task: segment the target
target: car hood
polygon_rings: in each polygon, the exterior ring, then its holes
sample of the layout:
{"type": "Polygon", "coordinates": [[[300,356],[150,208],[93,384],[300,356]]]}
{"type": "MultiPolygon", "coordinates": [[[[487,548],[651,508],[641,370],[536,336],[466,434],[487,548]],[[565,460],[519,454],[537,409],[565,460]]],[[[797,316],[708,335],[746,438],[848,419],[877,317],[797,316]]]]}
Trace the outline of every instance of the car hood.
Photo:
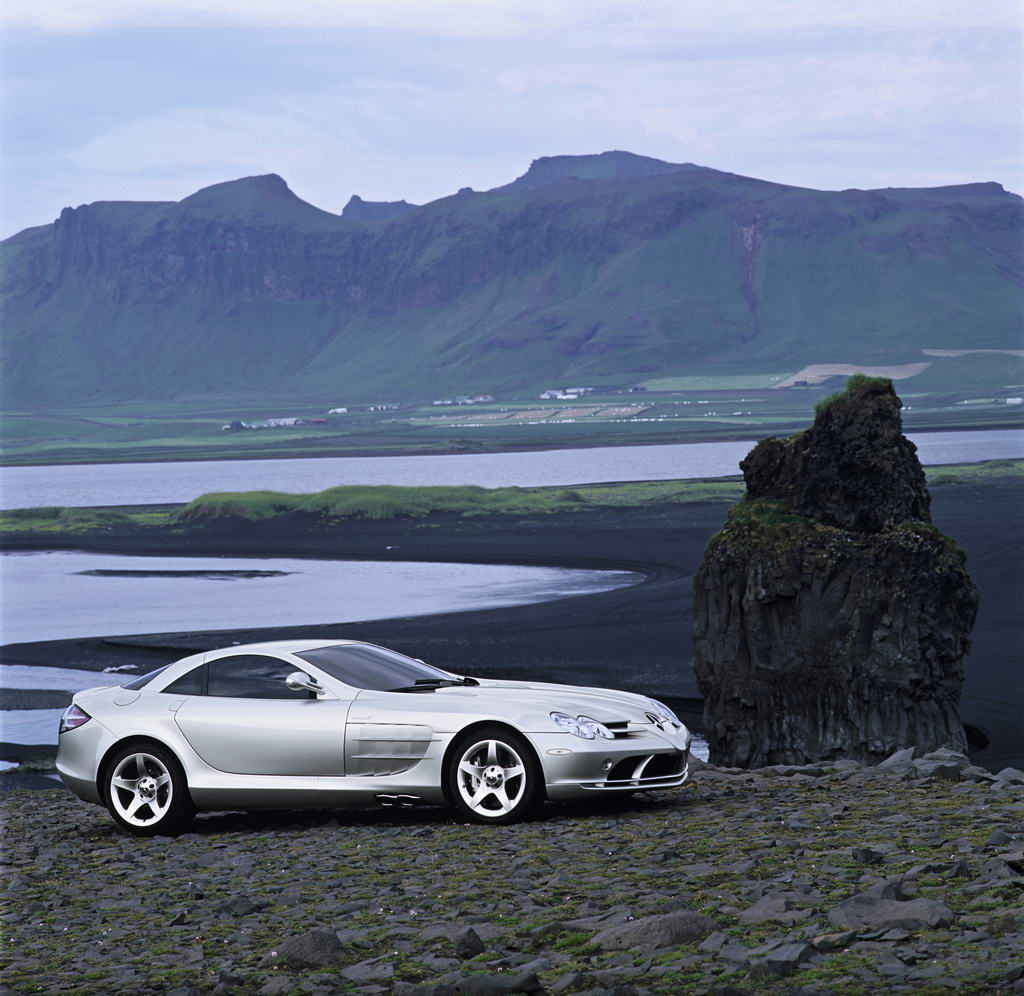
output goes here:
{"type": "Polygon", "coordinates": [[[645,714],[651,711],[648,699],[644,696],[612,689],[584,687],[565,684],[478,678],[479,684],[475,686],[459,686],[437,689],[435,702],[454,703],[459,700],[481,704],[497,702],[520,711],[543,713],[545,718],[550,711],[562,711],[574,715],[583,714],[603,723],[624,721],[642,723],[650,723],[645,714]]]}

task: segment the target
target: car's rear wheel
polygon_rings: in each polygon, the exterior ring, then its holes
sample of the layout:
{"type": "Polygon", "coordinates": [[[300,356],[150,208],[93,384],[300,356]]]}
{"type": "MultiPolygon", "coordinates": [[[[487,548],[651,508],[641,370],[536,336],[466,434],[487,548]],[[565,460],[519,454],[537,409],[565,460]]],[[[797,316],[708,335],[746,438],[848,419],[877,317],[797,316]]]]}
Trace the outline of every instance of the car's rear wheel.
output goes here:
{"type": "Polygon", "coordinates": [[[136,836],[177,833],[188,826],[195,814],[195,807],[189,794],[184,774],[175,757],[164,748],[150,744],[127,746],[117,751],[105,768],[104,793],[108,808],[117,826],[136,836]]]}
{"type": "Polygon", "coordinates": [[[450,756],[446,777],[449,797],[461,814],[476,822],[496,824],[507,824],[523,819],[536,809],[543,797],[543,778],[534,754],[525,738],[511,730],[496,726],[475,730],[459,739],[450,756]]]}

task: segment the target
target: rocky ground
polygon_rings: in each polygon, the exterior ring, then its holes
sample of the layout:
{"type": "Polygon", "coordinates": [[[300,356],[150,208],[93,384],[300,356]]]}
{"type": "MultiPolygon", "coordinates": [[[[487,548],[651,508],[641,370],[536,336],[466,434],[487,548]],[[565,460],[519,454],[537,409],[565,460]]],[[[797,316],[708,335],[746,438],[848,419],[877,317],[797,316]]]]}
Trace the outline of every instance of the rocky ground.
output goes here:
{"type": "Polygon", "coordinates": [[[914,761],[905,753],[874,769],[847,762],[746,772],[703,768],[683,790],[583,805],[546,807],[536,821],[495,829],[463,824],[441,809],[336,813],[223,814],[201,817],[187,836],[141,840],[121,836],[103,810],[74,800],[65,790],[5,792],[2,864],[6,884],[0,993],[328,994],[332,993],[483,994],[508,992],[717,994],[1024,993],[1024,773],[1009,768],[993,776],[958,755],[941,754],[914,761]]]}

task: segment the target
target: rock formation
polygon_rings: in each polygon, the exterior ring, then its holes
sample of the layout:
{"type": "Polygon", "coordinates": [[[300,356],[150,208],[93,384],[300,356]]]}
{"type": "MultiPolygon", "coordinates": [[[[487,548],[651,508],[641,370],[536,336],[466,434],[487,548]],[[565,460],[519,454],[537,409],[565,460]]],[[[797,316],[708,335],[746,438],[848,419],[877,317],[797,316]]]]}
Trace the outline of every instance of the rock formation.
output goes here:
{"type": "Polygon", "coordinates": [[[854,375],[844,391],[819,405],[813,427],[787,439],[766,438],[741,463],[747,487],[746,497],[732,509],[724,529],[711,539],[694,583],[694,666],[704,697],[707,734],[714,763],[746,767],[844,757],[879,762],[900,747],[967,749],[958,709],[964,661],[977,608],[977,595],[958,547],[931,525],[928,494],[915,446],[901,434],[900,402],[889,380],[854,375]]]}
{"type": "Polygon", "coordinates": [[[375,221],[390,220],[404,216],[418,210],[418,205],[411,204],[403,200],[387,202],[364,201],[359,195],[352,195],[341,212],[343,218],[353,221],[375,221]]]}

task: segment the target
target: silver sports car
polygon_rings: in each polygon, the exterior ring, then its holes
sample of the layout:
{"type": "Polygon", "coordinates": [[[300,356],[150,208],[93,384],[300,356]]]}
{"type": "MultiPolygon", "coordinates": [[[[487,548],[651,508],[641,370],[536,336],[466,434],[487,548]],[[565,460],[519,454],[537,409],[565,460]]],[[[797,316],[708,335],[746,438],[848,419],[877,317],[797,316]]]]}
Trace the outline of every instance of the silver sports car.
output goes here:
{"type": "Polygon", "coordinates": [[[666,705],[640,695],[604,689],[459,676],[376,645],[350,641],[297,640],[239,646],[193,655],[119,686],[78,692],[60,721],[57,768],[65,784],[83,800],[107,806],[117,825],[136,835],[169,834],[185,827],[198,810],[449,803],[468,819],[502,825],[522,818],[544,800],[578,799],[595,794],[678,787],[687,779],[691,734],[666,705]]]}

